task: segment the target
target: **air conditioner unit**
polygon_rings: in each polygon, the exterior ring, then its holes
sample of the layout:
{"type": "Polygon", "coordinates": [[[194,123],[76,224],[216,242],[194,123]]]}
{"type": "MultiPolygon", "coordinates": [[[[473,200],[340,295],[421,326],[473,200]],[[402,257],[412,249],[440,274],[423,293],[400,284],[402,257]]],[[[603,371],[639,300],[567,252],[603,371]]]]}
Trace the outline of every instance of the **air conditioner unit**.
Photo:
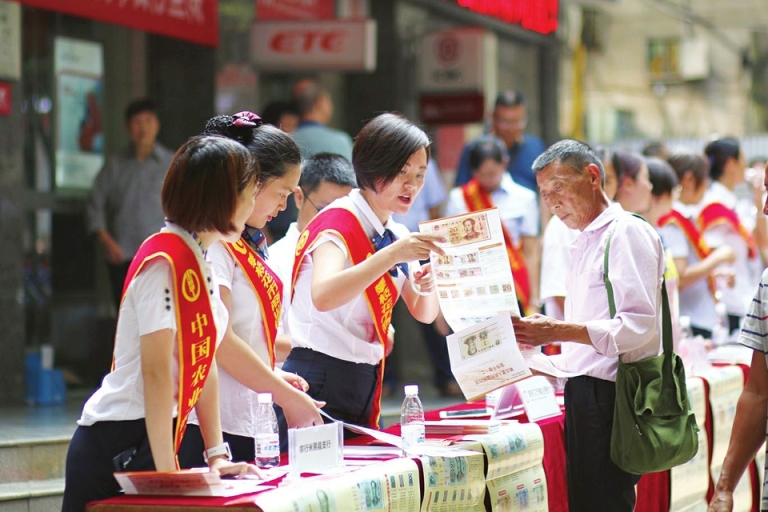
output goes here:
{"type": "Polygon", "coordinates": [[[708,41],[701,37],[684,38],[680,41],[679,66],[679,70],[680,78],[687,81],[700,80],[707,78],[710,72],[709,45],[708,41]]]}

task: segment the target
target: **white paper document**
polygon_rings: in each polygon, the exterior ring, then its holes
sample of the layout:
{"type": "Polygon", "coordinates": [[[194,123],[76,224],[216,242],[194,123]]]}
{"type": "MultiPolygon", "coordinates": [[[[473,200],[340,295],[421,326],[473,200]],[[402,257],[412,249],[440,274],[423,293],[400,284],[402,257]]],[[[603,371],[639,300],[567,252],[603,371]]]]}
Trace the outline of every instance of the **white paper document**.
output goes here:
{"type": "Polygon", "coordinates": [[[432,269],[435,276],[441,310],[446,320],[454,331],[460,331],[487,319],[505,310],[517,317],[520,315],[510,263],[505,244],[501,221],[498,209],[494,208],[420,223],[420,233],[443,235],[448,241],[439,245],[446,253],[441,256],[433,252],[431,256],[432,269]]]}
{"type": "Polygon", "coordinates": [[[469,401],[479,398],[489,392],[517,381],[531,375],[529,368],[518,347],[509,313],[502,313],[448,336],[447,341],[451,368],[456,380],[465,396],[469,401]]]}

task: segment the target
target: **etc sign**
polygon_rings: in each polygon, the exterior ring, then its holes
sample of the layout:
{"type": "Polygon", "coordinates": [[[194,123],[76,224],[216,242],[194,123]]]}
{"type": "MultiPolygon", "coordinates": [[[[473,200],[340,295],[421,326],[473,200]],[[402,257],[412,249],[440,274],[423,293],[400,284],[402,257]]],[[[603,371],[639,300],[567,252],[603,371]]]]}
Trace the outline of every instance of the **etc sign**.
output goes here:
{"type": "Polygon", "coordinates": [[[351,20],[313,21],[270,21],[254,23],[251,30],[251,54],[253,62],[259,69],[277,71],[312,70],[339,70],[374,71],[376,64],[376,23],[372,20],[351,20]]]}

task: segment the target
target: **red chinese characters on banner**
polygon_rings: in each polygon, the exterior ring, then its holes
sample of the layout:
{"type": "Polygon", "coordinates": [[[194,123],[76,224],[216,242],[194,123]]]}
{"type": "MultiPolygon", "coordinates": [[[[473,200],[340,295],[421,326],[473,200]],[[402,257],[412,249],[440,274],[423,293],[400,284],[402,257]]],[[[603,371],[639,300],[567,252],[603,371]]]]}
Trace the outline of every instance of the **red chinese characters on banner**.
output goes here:
{"type": "Polygon", "coordinates": [[[219,30],[218,0],[18,0],[22,4],[103,22],[116,24],[139,30],[158,34],[207,46],[218,46],[219,30]]]}
{"type": "Polygon", "coordinates": [[[327,19],[333,19],[335,16],[335,8],[336,4],[335,0],[256,0],[256,17],[258,21],[269,20],[301,20],[312,19],[316,20],[327,19]]]}
{"type": "Polygon", "coordinates": [[[497,18],[507,23],[519,25],[526,29],[543,34],[550,34],[558,28],[558,16],[559,0],[455,0],[458,5],[477,13],[497,18]]]}

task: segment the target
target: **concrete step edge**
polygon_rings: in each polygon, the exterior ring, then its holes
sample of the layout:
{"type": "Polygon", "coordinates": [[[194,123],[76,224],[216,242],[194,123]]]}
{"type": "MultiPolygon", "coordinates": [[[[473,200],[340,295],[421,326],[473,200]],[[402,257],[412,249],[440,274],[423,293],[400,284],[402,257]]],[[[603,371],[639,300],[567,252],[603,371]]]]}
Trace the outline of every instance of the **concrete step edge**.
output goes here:
{"type": "Polygon", "coordinates": [[[0,484],[0,502],[18,500],[30,499],[50,496],[63,495],[65,484],[64,478],[56,478],[54,479],[38,480],[0,484]]]}
{"type": "Polygon", "coordinates": [[[72,434],[67,435],[58,435],[43,437],[26,437],[7,439],[0,439],[0,449],[14,447],[32,445],[61,444],[68,444],[71,440],[72,434]]]}

